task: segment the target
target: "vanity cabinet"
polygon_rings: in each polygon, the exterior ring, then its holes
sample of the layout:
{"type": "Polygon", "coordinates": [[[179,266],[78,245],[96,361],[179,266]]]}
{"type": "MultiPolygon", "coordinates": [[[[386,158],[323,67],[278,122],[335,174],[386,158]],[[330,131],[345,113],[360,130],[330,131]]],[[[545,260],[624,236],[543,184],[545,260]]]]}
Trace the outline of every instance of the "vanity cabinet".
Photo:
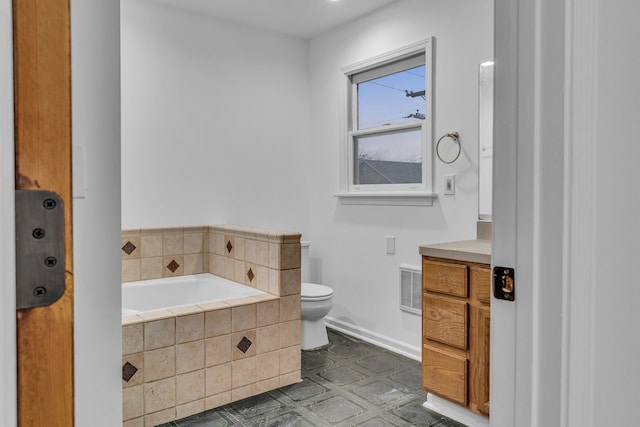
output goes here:
{"type": "Polygon", "coordinates": [[[423,294],[422,316],[423,326],[422,386],[424,390],[461,405],[474,412],[489,416],[490,307],[490,290],[491,272],[489,264],[430,256],[422,256],[423,294]]]}

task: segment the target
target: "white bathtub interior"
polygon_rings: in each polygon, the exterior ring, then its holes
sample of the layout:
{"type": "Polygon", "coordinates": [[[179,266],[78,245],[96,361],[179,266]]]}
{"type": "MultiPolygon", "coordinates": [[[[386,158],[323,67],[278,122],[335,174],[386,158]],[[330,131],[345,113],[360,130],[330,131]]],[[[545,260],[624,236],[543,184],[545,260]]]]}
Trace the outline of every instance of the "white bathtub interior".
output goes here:
{"type": "Polygon", "coordinates": [[[133,314],[171,308],[208,303],[265,294],[263,291],[208,273],[180,276],[157,279],[128,282],[122,284],[122,314],[133,314]]]}

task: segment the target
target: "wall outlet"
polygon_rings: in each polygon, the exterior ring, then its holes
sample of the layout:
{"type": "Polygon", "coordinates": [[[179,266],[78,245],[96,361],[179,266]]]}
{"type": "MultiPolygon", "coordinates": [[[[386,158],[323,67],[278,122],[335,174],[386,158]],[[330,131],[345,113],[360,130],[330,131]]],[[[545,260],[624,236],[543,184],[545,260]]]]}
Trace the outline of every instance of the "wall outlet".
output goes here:
{"type": "Polygon", "coordinates": [[[455,193],[455,175],[448,175],[444,176],[444,190],[443,194],[446,195],[454,195],[455,193]]]}
{"type": "Polygon", "coordinates": [[[386,236],[386,253],[391,255],[395,254],[395,236],[386,236]]]}

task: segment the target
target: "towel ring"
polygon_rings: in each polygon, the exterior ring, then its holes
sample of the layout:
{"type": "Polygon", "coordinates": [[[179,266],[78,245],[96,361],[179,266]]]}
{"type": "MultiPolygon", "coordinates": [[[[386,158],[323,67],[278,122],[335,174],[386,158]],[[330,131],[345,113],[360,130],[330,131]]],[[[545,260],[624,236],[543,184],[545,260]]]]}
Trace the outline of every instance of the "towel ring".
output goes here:
{"type": "Polygon", "coordinates": [[[459,136],[458,132],[451,132],[453,133],[448,133],[439,138],[436,145],[436,154],[439,160],[446,164],[450,164],[456,161],[459,157],[461,153],[461,145],[459,140],[459,136]],[[445,161],[441,156],[439,152],[439,147],[440,143],[443,139],[447,137],[453,139],[457,143],[458,147],[458,151],[455,157],[450,161],[445,161]]]}

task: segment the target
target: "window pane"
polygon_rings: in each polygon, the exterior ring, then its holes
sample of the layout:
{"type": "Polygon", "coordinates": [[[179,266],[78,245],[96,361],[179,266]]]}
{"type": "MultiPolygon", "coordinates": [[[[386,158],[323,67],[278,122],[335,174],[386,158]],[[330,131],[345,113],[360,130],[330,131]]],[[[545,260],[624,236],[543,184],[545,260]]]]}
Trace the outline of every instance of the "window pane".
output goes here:
{"type": "Polygon", "coordinates": [[[354,144],[356,163],[354,170],[354,185],[369,184],[389,184],[422,183],[422,146],[421,129],[366,136],[355,137],[354,144]]]}
{"type": "Polygon", "coordinates": [[[357,84],[358,112],[358,129],[364,129],[378,127],[390,124],[402,123],[425,120],[425,65],[413,68],[357,84]]]}

